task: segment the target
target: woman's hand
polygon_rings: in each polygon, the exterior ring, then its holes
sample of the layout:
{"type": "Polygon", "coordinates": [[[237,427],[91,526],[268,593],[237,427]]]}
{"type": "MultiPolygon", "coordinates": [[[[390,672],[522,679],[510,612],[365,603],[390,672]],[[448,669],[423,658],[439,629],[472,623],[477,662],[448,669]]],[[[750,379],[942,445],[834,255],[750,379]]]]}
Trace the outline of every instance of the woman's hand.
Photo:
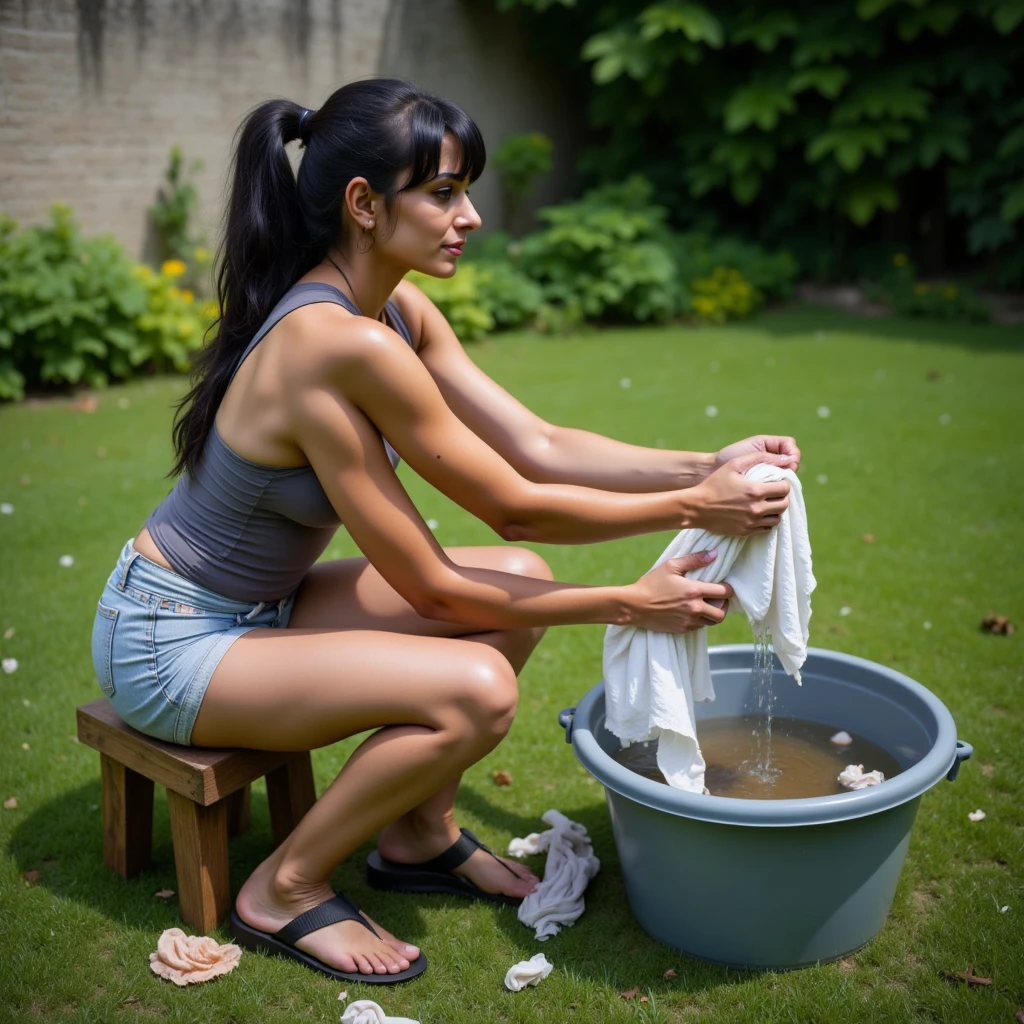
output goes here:
{"type": "Polygon", "coordinates": [[[653,569],[627,589],[633,614],[631,625],[656,632],[685,633],[694,631],[705,626],[719,624],[726,615],[728,598],[734,593],[729,585],[720,583],[704,583],[685,577],[686,572],[701,568],[713,562],[717,551],[695,553],[666,561],[653,569]]]}
{"type": "Polygon", "coordinates": [[[727,446],[717,453],[714,464],[717,469],[734,459],[748,455],[760,453],[775,454],[789,461],[777,463],[780,467],[798,471],[801,453],[793,437],[766,435],[757,435],[727,446]]]}
{"type": "Polygon", "coordinates": [[[754,464],[765,463],[790,469],[789,457],[759,453],[744,456],[727,462],[690,491],[697,503],[696,521],[691,524],[724,536],[746,536],[751,534],[767,532],[780,521],[781,515],[788,506],[789,483],[784,480],[768,483],[754,482],[744,475],[754,464]]]}

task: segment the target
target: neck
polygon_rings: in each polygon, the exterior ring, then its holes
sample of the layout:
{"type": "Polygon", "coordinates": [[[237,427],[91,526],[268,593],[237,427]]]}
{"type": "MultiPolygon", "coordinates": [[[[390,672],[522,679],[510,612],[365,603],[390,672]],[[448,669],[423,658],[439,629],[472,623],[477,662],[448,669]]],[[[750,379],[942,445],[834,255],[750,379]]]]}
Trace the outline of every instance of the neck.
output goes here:
{"type": "Polygon", "coordinates": [[[326,272],[336,280],[332,282],[351,298],[362,316],[379,320],[385,304],[407,271],[384,263],[374,258],[373,251],[362,253],[345,253],[333,248],[324,267],[326,272]]]}

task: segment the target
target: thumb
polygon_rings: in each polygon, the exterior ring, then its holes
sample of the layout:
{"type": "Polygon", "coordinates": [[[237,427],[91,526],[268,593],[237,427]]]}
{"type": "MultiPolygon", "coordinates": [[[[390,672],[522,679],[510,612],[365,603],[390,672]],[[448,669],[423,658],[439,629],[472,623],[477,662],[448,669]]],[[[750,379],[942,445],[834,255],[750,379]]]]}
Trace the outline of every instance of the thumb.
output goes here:
{"type": "Polygon", "coordinates": [[[687,572],[702,568],[714,561],[718,554],[717,548],[709,551],[695,552],[679,557],[671,559],[669,563],[673,571],[683,574],[687,572]]]}
{"type": "Polygon", "coordinates": [[[778,457],[766,452],[756,452],[730,460],[727,464],[732,470],[742,475],[758,464],[767,463],[775,465],[781,465],[778,457]]]}

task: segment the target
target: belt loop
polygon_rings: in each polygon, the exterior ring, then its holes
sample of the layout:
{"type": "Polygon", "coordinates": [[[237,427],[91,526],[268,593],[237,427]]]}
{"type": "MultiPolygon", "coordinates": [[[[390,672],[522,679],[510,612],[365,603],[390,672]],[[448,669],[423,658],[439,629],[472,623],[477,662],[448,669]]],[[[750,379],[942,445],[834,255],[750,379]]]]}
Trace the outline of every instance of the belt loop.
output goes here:
{"type": "Polygon", "coordinates": [[[244,617],[244,621],[249,621],[261,612],[266,606],[265,602],[261,601],[244,617]]]}
{"type": "Polygon", "coordinates": [[[136,550],[133,549],[131,554],[126,562],[117,587],[120,591],[124,590],[128,573],[135,560],[139,557],[140,553],[136,550]]]}

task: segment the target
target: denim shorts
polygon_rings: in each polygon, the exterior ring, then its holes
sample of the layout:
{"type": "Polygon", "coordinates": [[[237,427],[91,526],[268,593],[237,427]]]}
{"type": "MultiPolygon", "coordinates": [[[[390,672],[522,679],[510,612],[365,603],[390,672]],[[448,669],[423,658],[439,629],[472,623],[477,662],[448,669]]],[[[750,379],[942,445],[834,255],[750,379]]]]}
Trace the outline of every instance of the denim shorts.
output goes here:
{"type": "Polygon", "coordinates": [[[92,656],[99,684],[120,717],[131,726],[152,737],[187,746],[207,686],[221,658],[236,639],[255,628],[286,628],[294,603],[294,593],[276,602],[236,602],[202,587],[140,555],[128,541],[99,601],[92,637],[92,656]]]}

